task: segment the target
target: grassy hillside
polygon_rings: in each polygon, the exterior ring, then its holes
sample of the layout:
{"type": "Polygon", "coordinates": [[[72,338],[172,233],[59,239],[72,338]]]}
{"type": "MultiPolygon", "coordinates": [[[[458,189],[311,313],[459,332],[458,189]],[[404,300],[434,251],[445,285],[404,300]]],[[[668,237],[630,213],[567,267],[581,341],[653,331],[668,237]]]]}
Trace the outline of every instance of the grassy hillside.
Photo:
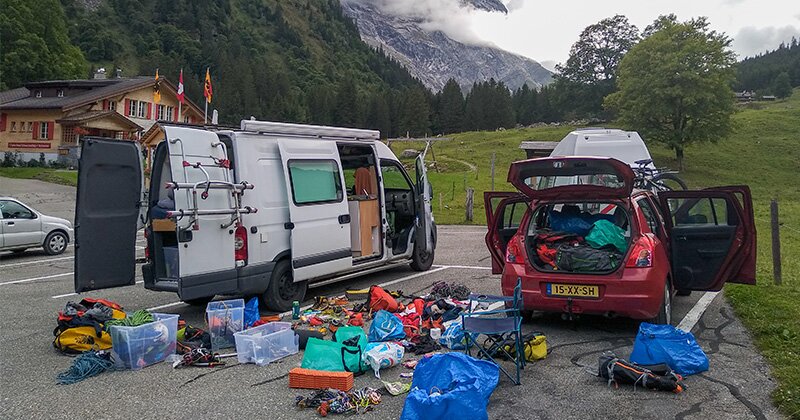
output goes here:
{"type": "MultiPolygon", "coordinates": [[[[758,346],[770,362],[780,385],[774,395],[776,403],[789,417],[800,417],[800,350],[797,345],[800,339],[800,260],[796,257],[800,251],[800,186],[796,180],[800,172],[800,90],[795,90],[794,96],[787,100],[743,108],[735,115],[736,131],[729,139],[717,143],[693,146],[686,151],[687,169],[681,174],[692,189],[721,185],[747,184],[752,188],[758,234],[758,285],[754,287],[734,285],[728,286],[725,291],[737,313],[752,333],[758,346]],[[782,228],[783,286],[773,286],[772,271],[769,203],[772,198],[779,199],[782,228]]],[[[493,151],[497,154],[496,190],[513,190],[506,180],[509,162],[526,157],[518,147],[522,140],[560,140],[573,127],[547,127],[496,132],[474,132],[455,135],[454,140],[435,142],[434,152],[442,172],[429,171],[434,191],[433,205],[437,223],[464,223],[465,186],[475,188],[475,224],[485,224],[482,193],[490,188],[489,165],[493,151]],[[474,172],[467,164],[477,167],[474,172]]],[[[677,167],[673,153],[658,145],[649,145],[658,166],[677,167]]],[[[397,142],[390,146],[398,153],[407,148],[423,149],[420,143],[397,142]]],[[[429,151],[428,162],[433,160],[429,151]]]]}

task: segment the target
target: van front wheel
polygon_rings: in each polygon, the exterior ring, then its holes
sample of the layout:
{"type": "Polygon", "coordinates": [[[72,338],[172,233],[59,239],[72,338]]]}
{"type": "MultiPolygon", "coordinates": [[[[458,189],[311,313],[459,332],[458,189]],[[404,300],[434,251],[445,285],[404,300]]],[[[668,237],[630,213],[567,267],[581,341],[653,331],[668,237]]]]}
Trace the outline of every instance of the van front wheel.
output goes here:
{"type": "Polygon", "coordinates": [[[261,296],[262,303],[269,309],[282,312],[291,310],[293,301],[302,302],[304,298],[308,285],[307,281],[295,282],[293,280],[292,271],[289,260],[282,260],[278,262],[273,270],[268,288],[261,296]]]}
{"type": "Polygon", "coordinates": [[[434,252],[433,248],[430,252],[424,252],[419,250],[415,243],[413,251],[412,260],[410,264],[411,268],[416,271],[425,271],[429,270],[433,263],[434,257],[434,252]]]}

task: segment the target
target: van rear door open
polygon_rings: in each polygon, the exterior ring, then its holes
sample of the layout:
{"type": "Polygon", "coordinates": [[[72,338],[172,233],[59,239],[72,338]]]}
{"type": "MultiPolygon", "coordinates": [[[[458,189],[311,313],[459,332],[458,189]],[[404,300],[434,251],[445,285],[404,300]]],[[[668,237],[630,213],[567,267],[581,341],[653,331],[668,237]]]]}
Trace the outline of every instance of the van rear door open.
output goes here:
{"type": "MultiPolygon", "coordinates": [[[[208,281],[203,274],[218,272],[225,272],[214,277],[214,292],[221,293],[227,290],[236,291],[236,281],[234,242],[234,226],[222,227],[231,224],[232,214],[201,215],[196,220],[191,214],[192,210],[230,210],[236,206],[228,189],[209,189],[203,199],[204,188],[200,187],[194,191],[190,188],[180,188],[174,193],[176,210],[188,213],[176,220],[178,239],[179,295],[184,300],[206,295],[203,289],[208,281]]],[[[164,126],[169,153],[171,177],[173,182],[193,184],[208,181],[233,181],[232,171],[222,163],[229,158],[224,147],[216,133],[200,129],[174,126],[164,126]]]]}
{"type": "Polygon", "coordinates": [[[135,247],[137,224],[143,204],[143,175],[140,150],[137,143],[110,139],[89,138],[82,140],[75,217],[75,292],[81,292],[135,284],[135,247]]]}
{"type": "Polygon", "coordinates": [[[352,268],[352,257],[350,231],[350,218],[343,173],[336,143],[328,140],[282,139],[278,141],[287,189],[290,222],[285,225],[291,232],[290,236],[294,282],[301,281],[331,274],[352,268]]]}

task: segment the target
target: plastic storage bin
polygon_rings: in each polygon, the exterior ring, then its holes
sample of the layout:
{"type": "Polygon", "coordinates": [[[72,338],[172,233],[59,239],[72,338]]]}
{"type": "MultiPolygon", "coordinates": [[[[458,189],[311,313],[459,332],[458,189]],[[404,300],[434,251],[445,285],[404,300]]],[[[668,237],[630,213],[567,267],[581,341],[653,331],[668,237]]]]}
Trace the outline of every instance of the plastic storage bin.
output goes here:
{"type": "Polygon", "coordinates": [[[245,304],[243,299],[235,299],[233,300],[214,301],[208,303],[206,311],[206,318],[208,329],[211,339],[212,351],[216,351],[220,349],[233,347],[236,345],[234,335],[235,333],[243,330],[244,318],[244,308],[245,304]]]}
{"type": "Polygon", "coordinates": [[[238,359],[239,363],[254,363],[260,367],[299,351],[299,338],[291,328],[291,322],[271,322],[243,331],[234,334],[238,359]]]}
{"type": "Polygon", "coordinates": [[[117,369],[126,369],[137,370],[164,360],[170,355],[174,354],[176,350],[177,327],[179,315],[154,313],[155,322],[132,327],[126,326],[112,326],[109,332],[112,342],[112,358],[117,369]]]}
{"type": "Polygon", "coordinates": [[[178,253],[179,251],[177,247],[162,247],[165,264],[165,273],[167,278],[178,278],[178,253]]]}

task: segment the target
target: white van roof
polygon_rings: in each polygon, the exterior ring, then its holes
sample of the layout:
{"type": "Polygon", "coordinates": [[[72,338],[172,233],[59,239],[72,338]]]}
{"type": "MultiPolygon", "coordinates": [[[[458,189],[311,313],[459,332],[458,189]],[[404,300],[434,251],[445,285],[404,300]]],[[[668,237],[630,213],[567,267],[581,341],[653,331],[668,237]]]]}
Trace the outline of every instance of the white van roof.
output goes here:
{"type": "Polygon", "coordinates": [[[241,120],[241,130],[246,131],[273,134],[300,136],[310,136],[322,138],[360,140],[380,140],[380,132],[375,130],[358,129],[313,125],[273,122],[252,120],[241,120]]]}
{"type": "Polygon", "coordinates": [[[639,134],[634,131],[626,131],[618,129],[592,128],[575,130],[571,132],[561,140],[549,156],[596,156],[611,157],[622,161],[632,166],[637,166],[635,162],[639,160],[651,159],[650,153],[639,134]]]}

